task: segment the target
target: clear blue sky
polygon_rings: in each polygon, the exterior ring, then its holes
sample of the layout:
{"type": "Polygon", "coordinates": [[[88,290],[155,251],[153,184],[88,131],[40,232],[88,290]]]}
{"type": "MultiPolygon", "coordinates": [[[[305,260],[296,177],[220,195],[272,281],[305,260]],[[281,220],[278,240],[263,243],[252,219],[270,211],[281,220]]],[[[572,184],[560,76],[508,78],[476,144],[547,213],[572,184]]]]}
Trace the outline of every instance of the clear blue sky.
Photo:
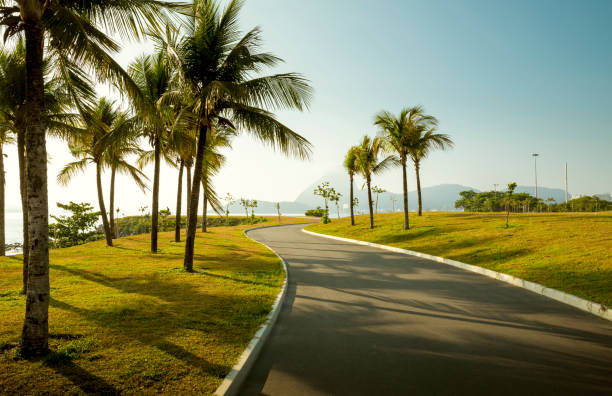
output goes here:
{"type": "MultiPolygon", "coordinates": [[[[322,169],[337,166],[345,149],[365,133],[373,133],[372,115],[381,108],[397,112],[404,106],[421,104],[441,121],[441,130],[452,135],[456,142],[454,151],[432,155],[424,167],[424,184],[459,183],[483,189],[512,181],[533,185],[532,151],[540,153],[539,174],[540,184],[551,187],[562,187],[564,162],[570,162],[570,190],[577,194],[612,191],[612,164],[609,160],[612,144],[612,1],[318,1],[251,0],[245,5],[243,21],[245,26],[261,25],[267,47],[287,60],[287,70],[300,71],[311,79],[316,90],[316,99],[311,113],[298,116],[286,115],[289,124],[304,132],[316,145],[316,160],[310,168],[320,173],[322,169]]],[[[383,183],[397,191],[400,186],[397,172],[383,178],[383,183]]]]}
{"type": "MultiPolygon", "coordinates": [[[[397,113],[402,107],[421,104],[440,120],[441,130],[453,136],[457,147],[449,152],[435,153],[423,164],[423,186],[452,182],[485,190],[514,181],[522,185],[533,185],[532,152],[539,152],[539,185],[562,188],[564,164],[570,162],[570,192],[587,194],[612,192],[612,163],[609,159],[612,141],[612,1],[474,1],[248,0],[243,10],[241,22],[245,30],[259,24],[263,28],[264,47],[288,61],[278,71],[298,71],[310,79],[317,93],[310,112],[278,114],[280,119],[312,141],[315,147],[313,161],[305,163],[284,158],[246,137],[238,139],[228,157],[228,164],[215,182],[220,193],[266,200],[292,200],[305,187],[329,171],[340,171],[343,154],[365,134],[374,134],[373,115],[383,108],[397,113]]],[[[96,203],[93,171],[77,179],[67,188],[50,184],[50,203],[74,200],[96,203]]],[[[121,179],[123,195],[117,205],[131,214],[149,201],[149,195],[142,195],[129,181],[121,179]]],[[[165,167],[162,174],[161,206],[175,207],[176,171],[165,167]]],[[[53,180],[60,168],[71,159],[64,143],[50,142],[50,176],[53,180]]],[[[19,207],[14,151],[8,150],[8,207],[19,207]]],[[[374,181],[391,191],[401,191],[400,173],[395,170],[374,181]]],[[[147,45],[127,45],[119,59],[126,66],[134,56],[147,49],[147,45]]],[[[416,185],[411,177],[410,189],[416,185]]]]}

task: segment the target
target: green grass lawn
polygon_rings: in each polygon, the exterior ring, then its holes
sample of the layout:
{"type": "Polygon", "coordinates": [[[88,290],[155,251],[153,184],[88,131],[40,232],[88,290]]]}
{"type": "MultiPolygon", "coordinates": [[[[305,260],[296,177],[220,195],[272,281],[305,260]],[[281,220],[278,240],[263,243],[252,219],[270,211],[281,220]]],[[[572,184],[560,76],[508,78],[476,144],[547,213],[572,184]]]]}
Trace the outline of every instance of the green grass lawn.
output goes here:
{"type": "Polygon", "coordinates": [[[369,230],[369,216],[358,216],[356,227],[350,227],[350,218],[334,219],[329,225],[317,224],[306,228],[312,231],[398,247],[444,257],[502,272],[566,292],[612,307],[612,213],[511,214],[510,228],[505,229],[505,214],[481,213],[425,213],[421,218],[412,213],[410,217],[412,230],[403,231],[403,213],[375,215],[375,230],[369,230]]]}
{"type": "MultiPolygon", "coordinates": [[[[150,394],[159,392],[173,394],[211,394],[234,364],[260,325],[264,322],[285,278],[282,265],[274,253],[244,236],[243,231],[250,226],[211,228],[208,234],[197,233],[194,274],[182,271],[184,243],[173,243],[173,233],[160,233],[160,254],[149,254],[149,236],[143,235],[123,238],[116,241],[116,248],[107,248],[102,241],[76,247],[51,251],[50,346],[53,353],[41,360],[31,361],[18,358],[18,343],[24,316],[25,298],[20,294],[22,265],[19,257],[0,258],[0,394],[70,394],[101,393],[150,394]]],[[[283,223],[300,222],[305,220],[283,218],[283,223]]],[[[275,225],[278,219],[271,218],[263,225],[275,225]]]]}

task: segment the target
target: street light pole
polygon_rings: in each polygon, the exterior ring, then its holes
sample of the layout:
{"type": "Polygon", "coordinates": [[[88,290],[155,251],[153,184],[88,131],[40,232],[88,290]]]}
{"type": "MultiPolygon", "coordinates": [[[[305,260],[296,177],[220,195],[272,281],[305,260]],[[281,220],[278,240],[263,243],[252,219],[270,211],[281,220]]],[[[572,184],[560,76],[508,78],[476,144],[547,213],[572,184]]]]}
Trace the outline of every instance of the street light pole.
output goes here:
{"type": "Polygon", "coordinates": [[[538,193],[537,174],[537,157],[540,155],[537,153],[533,153],[532,155],[534,158],[534,165],[535,183],[535,191],[536,205],[540,206],[537,203],[538,197],[538,193]]]}

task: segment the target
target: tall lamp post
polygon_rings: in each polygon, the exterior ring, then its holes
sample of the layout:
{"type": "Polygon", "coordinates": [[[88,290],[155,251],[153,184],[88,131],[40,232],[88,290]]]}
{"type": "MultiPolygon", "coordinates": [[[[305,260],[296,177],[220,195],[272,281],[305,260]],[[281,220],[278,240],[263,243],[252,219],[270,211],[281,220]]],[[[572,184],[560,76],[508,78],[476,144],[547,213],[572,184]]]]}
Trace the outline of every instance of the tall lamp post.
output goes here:
{"type": "Polygon", "coordinates": [[[537,203],[538,199],[538,193],[537,174],[537,157],[540,155],[537,153],[533,153],[532,155],[534,158],[534,165],[535,183],[535,192],[536,204],[539,208],[539,204],[537,203]]]}

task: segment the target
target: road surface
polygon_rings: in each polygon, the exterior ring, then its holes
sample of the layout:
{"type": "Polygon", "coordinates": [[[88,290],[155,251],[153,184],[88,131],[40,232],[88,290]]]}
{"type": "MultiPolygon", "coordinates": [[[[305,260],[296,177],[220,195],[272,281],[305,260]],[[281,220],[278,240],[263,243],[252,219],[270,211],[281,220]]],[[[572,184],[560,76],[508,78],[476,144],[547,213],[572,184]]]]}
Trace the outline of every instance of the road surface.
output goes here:
{"type": "Polygon", "coordinates": [[[612,323],[536,294],[480,275],[424,259],[309,235],[301,232],[302,224],[263,229],[248,232],[250,237],[271,247],[287,261],[289,269],[288,293],[276,326],[241,391],[242,395],[569,395],[612,394],[612,323]]]}

